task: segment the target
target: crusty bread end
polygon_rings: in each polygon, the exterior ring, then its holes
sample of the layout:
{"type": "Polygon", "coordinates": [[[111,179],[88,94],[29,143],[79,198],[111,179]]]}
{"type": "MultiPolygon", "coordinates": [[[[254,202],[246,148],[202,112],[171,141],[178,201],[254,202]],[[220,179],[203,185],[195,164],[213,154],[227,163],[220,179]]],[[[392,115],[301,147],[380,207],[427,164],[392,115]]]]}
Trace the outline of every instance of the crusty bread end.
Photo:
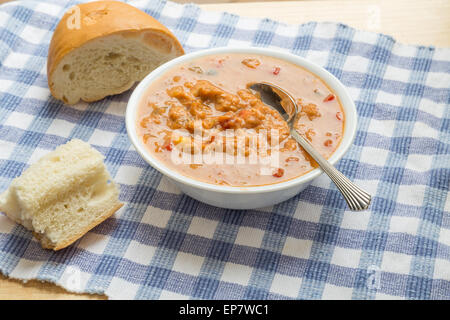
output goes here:
{"type": "Polygon", "coordinates": [[[154,69],[163,63],[183,54],[184,50],[174,35],[154,18],[142,11],[128,4],[118,1],[95,1],[78,5],[80,26],[74,26],[70,23],[74,12],[70,11],[64,15],[55,30],[50,44],[47,65],[48,84],[51,92],[54,97],[68,104],[74,104],[81,100],[89,102],[99,100],[107,96],[121,93],[131,88],[134,83],[141,80],[154,69]]]}

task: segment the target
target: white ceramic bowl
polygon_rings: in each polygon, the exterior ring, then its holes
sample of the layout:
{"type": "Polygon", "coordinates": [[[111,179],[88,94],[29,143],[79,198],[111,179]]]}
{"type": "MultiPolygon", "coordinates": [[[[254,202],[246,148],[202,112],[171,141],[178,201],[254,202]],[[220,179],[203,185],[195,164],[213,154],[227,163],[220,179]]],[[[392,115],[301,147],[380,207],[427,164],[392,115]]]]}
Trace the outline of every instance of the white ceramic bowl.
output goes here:
{"type": "Polygon", "coordinates": [[[128,135],[138,153],[154,168],[163,174],[172,181],[186,194],[202,202],[215,206],[233,209],[249,209],[265,207],[279,203],[294,196],[304,189],[316,178],[323,173],[321,169],[315,169],[299,177],[280,183],[261,186],[245,187],[234,187],[211,184],[195,180],[170,169],[153,157],[137,136],[136,125],[136,116],[138,107],[144,93],[151,83],[165,74],[165,72],[177,65],[209,54],[243,53],[258,54],[270,56],[287,61],[305,68],[320,77],[334,91],[341,101],[345,114],[345,126],[343,138],[338,148],[329,159],[330,163],[334,164],[341,159],[352,143],[356,132],[357,118],[355,105],[343,84],[330,73],[321,67],[302,58],[285,52],[263,48],[241,48],[224,47],[197,51],[181,56],[162,65],[145,77],[135,89],[128,102],[126,113],[126,124],[128,135]]]}

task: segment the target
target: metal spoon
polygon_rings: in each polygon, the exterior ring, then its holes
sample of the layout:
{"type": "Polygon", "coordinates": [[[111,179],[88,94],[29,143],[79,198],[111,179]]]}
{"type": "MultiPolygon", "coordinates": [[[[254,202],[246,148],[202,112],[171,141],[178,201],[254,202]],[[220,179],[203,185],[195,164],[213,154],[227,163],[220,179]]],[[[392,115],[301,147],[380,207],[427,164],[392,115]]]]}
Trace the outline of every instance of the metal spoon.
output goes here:
{"type": "Polygon", "coordinates": [[[290,129],[291,136],[310,154],[323,170],[331,179],[336,185],[344,197],[350,209],[354,211],[358,211],[367,209],[371,201],[371,195],[361,189],[353,183],[333,166],[318,152],[314,148],[306,139],[295,130],[293,125],[298,111],[297,105],[291,95],[278,86],[264,82],[251,84],[249,88],[259,93],[261,99],[264,103],[278,111],[288,124],[290,129]]]}

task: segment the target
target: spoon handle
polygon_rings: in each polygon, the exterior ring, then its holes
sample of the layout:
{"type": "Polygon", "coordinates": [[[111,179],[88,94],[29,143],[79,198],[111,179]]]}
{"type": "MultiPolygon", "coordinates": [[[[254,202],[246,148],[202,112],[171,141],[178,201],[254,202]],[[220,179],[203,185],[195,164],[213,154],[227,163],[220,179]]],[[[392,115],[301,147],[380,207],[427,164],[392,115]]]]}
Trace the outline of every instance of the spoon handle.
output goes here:
{"type": "Polygon", "coordinates": [[[371,195],[366,192],[353,183],[345,176],[333,166],[318,152],[313,148],[309,142],[294,129],[291,129],[291,135],[314,159],[336,185],[344,197],[349,207],[353,211],[358,211],[367,209],[371,201],[371,195]]]}

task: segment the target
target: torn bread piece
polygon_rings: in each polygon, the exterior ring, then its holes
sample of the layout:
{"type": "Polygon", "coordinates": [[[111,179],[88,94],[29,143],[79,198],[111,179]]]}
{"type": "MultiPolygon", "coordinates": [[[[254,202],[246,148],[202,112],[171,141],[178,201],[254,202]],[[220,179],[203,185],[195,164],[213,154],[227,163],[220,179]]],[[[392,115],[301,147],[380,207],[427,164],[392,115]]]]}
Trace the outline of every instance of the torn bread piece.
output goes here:
{"type": "Polygon", "coordinates": [[[32,231],[43,247],[50,249],[57,250],[67,247],[81,237],[91,229],[109,217],[122,206],[118,199],[119,191],[116,185],[112,180],[103,162],[104,157],[87,143],[77,139],[73,139],[67,143],[58,147],[25,170],[22,175],[14,179],[8,189],[0,195],[0,211],[5,212],[8,217],[32,231]]]}

